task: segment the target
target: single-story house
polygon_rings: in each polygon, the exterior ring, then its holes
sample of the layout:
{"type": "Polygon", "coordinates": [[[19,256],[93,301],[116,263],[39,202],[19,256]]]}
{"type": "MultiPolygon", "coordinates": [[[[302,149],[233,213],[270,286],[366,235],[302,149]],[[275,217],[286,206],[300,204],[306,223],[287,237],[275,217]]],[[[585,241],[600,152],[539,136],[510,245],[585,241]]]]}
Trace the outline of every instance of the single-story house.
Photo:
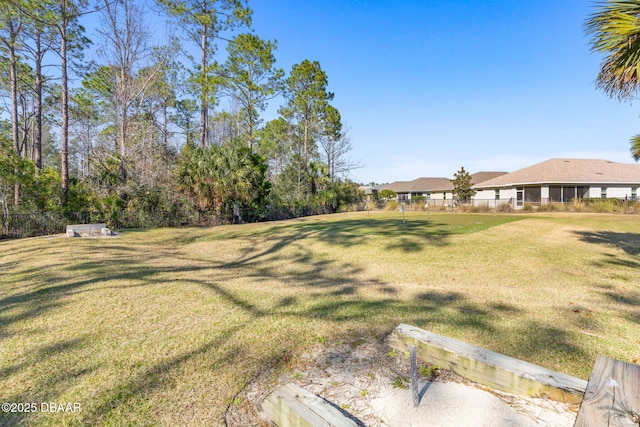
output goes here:
{"type": "Polygon", "coordinates": [[[536,204],[554,202],[568,202],[575,198],[615,198],[633,200],[638,200],[637,190],[640,185],[640,164],[626,164],[603,160],[554,158],[474,185],[473,187],[477,192],[472,202],[477,205],[483,203],[500,201],[512,203],[515,208],[521,207],[526,203],[536,204]]]}
{"type": "Polygon", "coordinates": [[[411,181],[396,181],[389,184],[381,185],[376,188],[379,191],[387,189],[396,192],[396,201],[400,202],[411,203],[417,199],[421,201],[428,200],[444,200],[451,199],[453,185],[449,178],[432,178],[422,177],[411,181]]]}
{"type": "MultiPolygon", "coordinates": [[[[411,181],[399,181],[374,187],[378,191],[388,189],[393,191],[397,194],[396,200],[400,202],[411,203],[418,199],[421,202],[426,201],[435,205],[439,205],[446,204],[448,200],[452,200],[454,186],[450,178],[434,177],[422,177],[411,181]]],[[[471,175],[473,184],[478,184],[490,179],[498,177],[508,172],[479,172],[471,175]]]]}

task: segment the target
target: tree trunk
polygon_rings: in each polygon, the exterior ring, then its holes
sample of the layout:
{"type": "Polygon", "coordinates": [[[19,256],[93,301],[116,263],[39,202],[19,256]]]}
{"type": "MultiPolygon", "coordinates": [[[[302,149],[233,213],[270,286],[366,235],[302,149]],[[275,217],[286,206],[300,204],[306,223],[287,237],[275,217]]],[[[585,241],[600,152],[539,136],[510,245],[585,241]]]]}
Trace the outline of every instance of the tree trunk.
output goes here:
{"type": "Polygon", "coordinates": [[[125,99],[122,104],[122,111],[120,135],[120,179],[123,184],[126,182],[127,176],[125,161],[126,156],[127,152],[126,149],[127,127],[127,119],[128,111],[125,99]]]}
{"type": "Polygon", "coordinates": [[[202,81],[201,96],[201,123],[200,144],[203,148],[206,146],[208,137],[208,97],[209,93],[208,82],[208,54],[207,50],[208,46],[207,35],[207,26],[203,24],[201,35],[201,53],[202,57],[201,62],[202,81]]]}
{"type": "Polygon", "coordinates": [[[254,136],[254,124],[252,108],[253,102],[250,92],[248,95],[247,107],[248,125],[248,148],[251,149],[253,148],[254,136]]]}
{"type": "Polygon", "coordinates": [[[168,110],[167,105],[168,104],[164,103],[163,108],[163,119],[162,140],[162,144],[164,148],[168,147],[168,110]]]}
{"type": "Polygon", "coordinates": [[[42,60],[41,33],[37,29],[35,36],[36,51],[34,56],[35,58],[35,89],[36,93],[35,104],[34,155],[35,171],[37,177],[39,175],[42,169],[42,88],[43,84],[42,73],[42,60]]]}
{"type": "Polygon", "coordinates": [[[304,124],[303,145],[303,149],[305,166],[305,168],[308,163],[308,122],[305,118],[304,124]]]}
{"type": "Polygon", "coordinates": [[[61,83],[62,87],[61,102],[62,117],[61,124],[61,201],[63,206],[65,205],[67,198],[69,186],[68,144],[69,111],[68,98],[67,52],[67,28],[69,21],[67,15],[67,5],[66,0],[61,0],[62,20],[61,24],[59,28],[61,37],[60,51],[61,61],[61,83]]]}
{"type": "MultiPolygon", "coordinates": [[[[8,46],[10,66],[11,106],[12,134],[13,147],[17,156],[20,156],[19,130],[18,115],[18,91],[17,68],[17,58],[15,52],[15,46],[17,34],[14,27],[13,22],[11,22],[9,30],[10,30],[10,40],[8,46]]],[[[17,181],[14,186],[14,205],[18,206],[20,202],[20,186],[17,181]]],[[[15,170],[16,176],[19,170],[15,170]]]]}

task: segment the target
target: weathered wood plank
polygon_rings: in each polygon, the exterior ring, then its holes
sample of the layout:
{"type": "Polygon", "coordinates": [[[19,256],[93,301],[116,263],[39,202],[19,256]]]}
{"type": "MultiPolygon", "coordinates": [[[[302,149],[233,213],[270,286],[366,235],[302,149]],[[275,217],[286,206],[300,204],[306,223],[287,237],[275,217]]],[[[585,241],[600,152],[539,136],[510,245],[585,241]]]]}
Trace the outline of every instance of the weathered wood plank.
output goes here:
{"type": "Polygon", "coordinates": [[[289,384],[279,387],[262,402],[262,411],[264,415],[279,427],[357,427],[356,422],[343,414],[336,408],[320,397],[294,384],[289,384]]]}
{"type": "Polygon", "coordinates": [[[477,383],[510,393],[534,397],[545,396],[553,400],[574,404],[582,401],[587,382],[581,379],[549,370],[527,362],[465,343],[454,339],[438,335],[410,325],[400,324],[390,336],[389,343],[393,348],[407,352],[411,344],[416,346],[418,356],[424,361],[438,366],[477,383]]]}
{"type": "Polygon", "coordinates": [[[596,360],[574,427],[584,427],[607,426],[613,427],[632,426],[638,427],[640,423],[640,366],[633,364],[609,358],[599,355],[596,360]]]}

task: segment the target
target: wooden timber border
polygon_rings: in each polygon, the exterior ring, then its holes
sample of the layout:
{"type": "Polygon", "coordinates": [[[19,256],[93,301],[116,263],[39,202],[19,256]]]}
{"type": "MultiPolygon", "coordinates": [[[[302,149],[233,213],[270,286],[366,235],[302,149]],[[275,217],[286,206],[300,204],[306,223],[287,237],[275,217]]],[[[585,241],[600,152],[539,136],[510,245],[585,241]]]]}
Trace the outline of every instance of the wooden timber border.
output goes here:
{"type": "Polygon", "coordinates": [[[262,402],[262,413],[279,427],[358,427],[359,425],[325,400],[318,396],[292,383],[279,387],[262,402]]]}
{"type": "MultiPolygon", "coordinates": [[[[388,344],[393,348],[407,352],[414,345],[417,356],[425,362],[436,365],[482,385],[513,394],[535,397],[545,397],[562,402],[581,405],[573,427],[598,427],[603,425],[620,427],[640,425],[640,366],[599,355],[588,382],[571,376],[549,370],[533,364],[430,332],[410,325],[400,324],[389,337],[388,344]]],[[[279,387],[262,402],[262,413],[278,427],[319,427],[323,426],[352,427],[360,424],[320,397],[291,383],[279,387]]]]}
{"type": "Polygon", "coordinates": [[[408,352],[411,345],[415,345],[418,358],[424,362],[438,366],[479,384],[509,393],[533,397],[547,397],[553,400],[576,405],[582,401],[587,385],[587,381],[561,373],[555,372],[533,364],[468,344],[458,340],[438,335],[416,327],[401,323],[389,336],[389,345],[395,349],[408,352]]]}

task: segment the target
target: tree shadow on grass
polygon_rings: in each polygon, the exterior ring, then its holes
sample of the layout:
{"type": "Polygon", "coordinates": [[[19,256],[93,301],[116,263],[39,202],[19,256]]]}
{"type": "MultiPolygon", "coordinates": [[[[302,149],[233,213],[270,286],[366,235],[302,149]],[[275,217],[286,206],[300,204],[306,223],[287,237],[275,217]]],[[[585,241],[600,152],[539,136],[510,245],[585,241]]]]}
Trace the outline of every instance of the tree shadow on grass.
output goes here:
{"type": "Polygon", "coordinates": [[[620,307],[615,311],[633,323],[640,324],[640,292],[626,289],[624,290],[620,289],[615,291],[607,290],[599,292],[610,301],[620,307]]]}
{"type": "Polygon", "coordinates": [[[85,376],[90,374],[98,368],[81,362],[71,365],[57,359],[62,354],[76,351],[85,345],[86,337],[76,337],[36,348],[26,353],[18,363],[0,369],[0,378],[8,378],[28,369],[42,370],[41,365],[46,366],[47,375],[43,375],[37,378],[35,386],[30,389],[24,389],[11,395],[1,395],[3,402],[28,403],[35,403],[37,411],[33,412],[0,412],[0,426],[29,425],[33,424],[30,420],[40,412],[42,404],[53,402],[60,403],[59,395],[83,380],[85,376]]]}
{"type": "MultiPolygon", "coordinates": [[[[252,233],[251,237],[270,242],[280,242],[279,246],[275,244],[272,250],[277,250],[288,242],[311,238],[332,245],[349,248],[368,244],[370,236],[387,237],[392,241],[396,239],[416,239],[422,247],[426,245],[443,246],[447,244],[447,238],[451,233],[447,228],[446,224],[423,220],[416,220],[406,221],[404,225],[401,220],[375,218],[370,220],[364,219],[359,220],[349,219],[343,219],[336,221],[312,220],[294,222],[252,233]]],[[[236,237],[247,237],[247,233],[240,229],[235,232],[225,232],[223,236],[226,240],[236,237]]]]}
{"type": "Polygon", "coordinates": [[[576,231],[576,233],[581,240],[588,243],[599,244],[620,249],[633,256],[640,255],[640,233],[624,233],[608,231],[599,231],[595,232],[591,231],[576,231]]]}
{"type": "Polygon", "coordinates": [[[574,371],[571,375],[576,375],[575,371],[579,369],[581,378],[586,378],[590,371],[594,356],[590,350],[583,345],[579,344],[581,340],[575,333],[540,320],[529,320],[521,326],[511,329],[501,329],[497,331],[500,348],[493,350],[504,354],[536,364],[555,371],[562,371],[561,365],[573,366],[574,371]]]}
{"type": "MultiPolygon", "coordinates": [[[[177,355],[163,357],[160,361],[118,378],[87,407],[81,422],[88,424],[126,424],[138,412],[146,410],[145,400],[157,390],[171,390],[181,369],[195,359],[206,358],[208,370],[245,370],[243,379],[215,392],[214,400],[221,406],[261,369],[283,367],[303,343],[308,344],[308,336],[288,336],[295,327],[287,326],[277,333],[286,334],[286,339],[263,350],[254,349],[250,342],[243,341],[244,335],[254,333],[253,323],[302,325],[308,331],[321,320],[335,326],[336,330],[357,329],[387,333],[400,322],[427,328],[446,328],[477,335],[490,334],[515,343],[515,348],[531,357],[530,344],[543,347],[550,333],[563,334],[539,323],[531,323],[517,331],[505,331],[496,324],[497,316],[518,316],[517,308],[500,304],[481,306],[470,301],[463,293],[427,290],[411,301],[394,295],[392,283],[363,277],[363,268],[340,260],[321,258],[303,244],[306,238],[332,239],[335,231],[309,228],[272,234],[256,240],[257,245],[241,250],[239,257],[229,262],[196,260],[169,248],[149,248],[137,243],[134,248],[112,248],[102,260],[91,257],[106,255],[99,250],[84,255],[88,258],[66,268],[35,272],[34,282],[43,284],[25,292],[0,299],[0,316],[3,310],[26,308],[21,318],[9,319],[9,324],[47,315],[52,309],[63,309],[69,295],[106,287],[155,286],[174,279],[184,283],[185,293],[197,287],[209,290],[220,303],[213,308],[222,314],[226,310],[239,309],[249,316],[249,322],[230,326],[221,316],[218,336],[177,355]],[[236,280],[240,276],[259,286],[264,285],[266,298],[251,296],[236,280]],[[270,303],[266,295],[273,282],[289,290],[304,289],[300,294],[282,296],[275,292],[270,303]],[[358,291],[367,287],[383,294],[376,297],[358,291]],[[120,285],[104,285],[103,281],[124,282],[120,285]],[[167,258],[172,261],[172,266],[163,266],[167,258]],[[245,366],[243,357],[254,364],[245,366]]],[[[79,369],[48,376],[43,386],[48,390],[43,399],[55,401],[74,374],[78,380],[94,367],[89,365],[79,369]]],[[[346,229],[341,231],[335,244],[345,246],[365,243],[364,237],[346,229]]],[[[71,351],[80,343],[61,341],[50,348],[51,353],[71,351]]],[[[568,346],[571,338],[566,334],[552,343],[561,352],[577,350],[568,346]]],[[[6,368],[12,377],[27,367],[15,363],[6,368]]],[[[24,390],[10,397],[16,399],[27,398],[31,390],[24,390]]],[[[35,357],[44,361],[49,351],[35,357]]],[[[341,333],[336,332],[332,338],[339,338],[341,333]]]]}

